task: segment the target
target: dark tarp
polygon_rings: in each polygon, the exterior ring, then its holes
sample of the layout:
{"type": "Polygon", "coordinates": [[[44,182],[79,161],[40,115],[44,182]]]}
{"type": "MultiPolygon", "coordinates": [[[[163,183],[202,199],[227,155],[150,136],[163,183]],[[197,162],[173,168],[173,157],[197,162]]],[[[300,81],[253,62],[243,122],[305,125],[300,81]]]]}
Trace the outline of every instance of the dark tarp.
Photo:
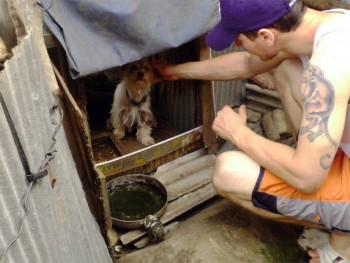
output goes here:
{"type": "Polygon", "coordinates": [[[198,37],[208,32],[219,20],[218,0],[55,0],[41,0],[41,4],[47,8],[44,20],[45,24],[58,40],[66,51],[70,73],[74,79],[96,72],[125,64],[160,52],[170,48],[177,47],[198,37]]]}

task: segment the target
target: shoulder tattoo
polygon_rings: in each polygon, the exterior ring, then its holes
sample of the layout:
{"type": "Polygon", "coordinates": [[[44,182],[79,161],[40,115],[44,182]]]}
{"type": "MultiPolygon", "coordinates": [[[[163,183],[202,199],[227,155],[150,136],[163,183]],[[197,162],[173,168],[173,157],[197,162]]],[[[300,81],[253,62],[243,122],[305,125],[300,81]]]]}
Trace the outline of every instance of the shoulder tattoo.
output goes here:
{"type": "MultiPolygon", "coordinates": [[[[303,75],[302,82],[304,84],[302,90],[302,100],[304,111],[304,115],[307,122],[300,129],[300,135],[307,134],[308,141],[312,142],[320,136],[326,138],[337,150],[338,144],[330,135],[328,129],[328,121],[334,107],[335,95],[334,88],[330,81],[325,78],[324,73],[322,69],[309,63],[309,64],[303,75]]],[[[332,156],[329,154],[323,154],[320,159],[320,165],[325,169],[329,168],[329,160],[332,156]]]]}

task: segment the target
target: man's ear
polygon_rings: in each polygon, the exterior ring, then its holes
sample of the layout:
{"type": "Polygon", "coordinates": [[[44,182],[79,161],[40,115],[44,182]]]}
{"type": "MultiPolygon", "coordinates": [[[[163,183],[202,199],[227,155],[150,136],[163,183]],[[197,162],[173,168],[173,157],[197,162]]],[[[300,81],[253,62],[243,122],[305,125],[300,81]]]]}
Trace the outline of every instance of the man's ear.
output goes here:
{"type": "Polygon", "coordinates": [[[259,37],[269,46],[273,46],[275,42],[275,37],[274,33],[270,30],[265,28],[263,28],[258,31],[258,37],[259,37]]]}

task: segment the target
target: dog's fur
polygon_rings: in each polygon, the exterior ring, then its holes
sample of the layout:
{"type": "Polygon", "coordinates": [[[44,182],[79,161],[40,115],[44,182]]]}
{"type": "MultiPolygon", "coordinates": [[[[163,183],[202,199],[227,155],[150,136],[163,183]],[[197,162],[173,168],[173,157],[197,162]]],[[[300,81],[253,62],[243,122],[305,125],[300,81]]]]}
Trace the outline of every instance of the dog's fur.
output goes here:
{"type": "Polygon", "coordinates": [[[154,77],[153,69],[146,60],[141,60],[127,64],[123,70],[123,78],[122,82],[118,84],[114,94],[114,98],[112,108],[110,112],[111,116],[111,123],[113,127],[113,131],[118,139],[122,139],[125,135],[126,128],[130,133],[135,125],[136,129],[136,137],[142,144],[146,146],[154,144],[154,139],[151,137],[152,127],[156,125],[155,119],[151,110],[151,102],[150,91],[155,78],[154,77]]]}

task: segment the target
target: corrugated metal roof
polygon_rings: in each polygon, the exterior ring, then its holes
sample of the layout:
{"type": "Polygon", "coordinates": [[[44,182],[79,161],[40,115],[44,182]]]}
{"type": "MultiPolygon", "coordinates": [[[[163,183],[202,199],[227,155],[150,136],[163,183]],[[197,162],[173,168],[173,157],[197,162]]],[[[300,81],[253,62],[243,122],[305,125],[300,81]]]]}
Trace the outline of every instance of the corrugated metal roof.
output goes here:
{"type": "MultiPolygon", "coordinates": [[[[199,126],[199,105],[196,92],[199,85],[198,81],[190,80],[179,80],[172,82],[170,81],[158,83],[153,90],[152,99],[152,106],[156,112],[156,115],[167,121],[179,132],[184,132],[199,126]]],[[[195,41],[191,41],[177,48],[172,49],[158,55],[156,59],[162,58],[173,63],[181,63],[190,60],[195,59],[196,55],[196,45],[195,41]]]]}
{"type": "MultiPolygon", "coordinates": [[[[108,250],[96,221],[89,209],[85,195],[62,127],[56,137],[57,141],[55,147],[56,152],[55,157],[49,164],[49,175],[33,185],[29,193],[27,203],[28,214],[24,222],[22,233],[4,257],[3,262],[36,262],[84,262],[112,262],[108,250]],[[54,188],[51,187],[50,176],[56,178],[57,182],[54,188]]],[[[57,103],[51,91],[52,85],[56,85],[52,71],[49,66],[50,62],[42,38],[36,38],[34,33],[41,30],[41,21],[36,16],[37,12],[33,13],[34,1],[20,0],[7,0],[10,5],[21,10],[21,14],[17,18],[25,25],[28,35],[18,40],[18,44],[13,51],[14,56],[9,60],[5,62],[5,69],[0,72],[0,90],[3,96],[28,160],[32,172],[38,172],[52,143],[52,136],[60,118],[58,111],[52,111],[52,107],[57,103]]],[[[22,198],[28,186],[23,167],[2,108],[0,107],[0,129],[1,133],[0,146],[0,227],[0,257],[6,247],[15,237],[19,231],[21,218],[24,212],[22,206],[22,198]]]]}
{"type": "MultiPolygon", "coordinates": [[[[156,114],[166,119],[181,132],[183,132],[194,128],[199,125],[200,115],[199,102],[196,94],[200,86],[200,82],[193,80],[180,80],[172,82],[163,82],[157,85],[157,88],[153,90],[152,104],[159,112],[156,114]]],[[[238,81],[213,81],[216,110],[220,110],[224,105],[237,106],[242,104],[242,97],[245,81],[238,80],[238,81]]],[[[170,61],[175,64],[193,60],[196,60],[197,52],[196,42],[192,41],[181,46],[163,53],[160,56],[165,60],[170,61]]],[[[242,48],[238,48],[232,45],[231,47],[221,52],[212,51],[212,56],[215,57],[236,51],[242,50],[242,48]]]]}
{"type": "MultiPolygon", "coordinates": [[[[216,107],[216,111],[220,110],[224,105],[228,105],[232,107],[236,106],[240,106],[242,102],[242,96],[244,88],[245,81],[241,80],[235,81],[213,81],[214,89],[215,103],[216,107]]],[[[242,48],[239,48],[233,45],[223,51],[218,52],[214,51],[212,52],[212,56],[215,57],[242,50],[242,48]]]]}

